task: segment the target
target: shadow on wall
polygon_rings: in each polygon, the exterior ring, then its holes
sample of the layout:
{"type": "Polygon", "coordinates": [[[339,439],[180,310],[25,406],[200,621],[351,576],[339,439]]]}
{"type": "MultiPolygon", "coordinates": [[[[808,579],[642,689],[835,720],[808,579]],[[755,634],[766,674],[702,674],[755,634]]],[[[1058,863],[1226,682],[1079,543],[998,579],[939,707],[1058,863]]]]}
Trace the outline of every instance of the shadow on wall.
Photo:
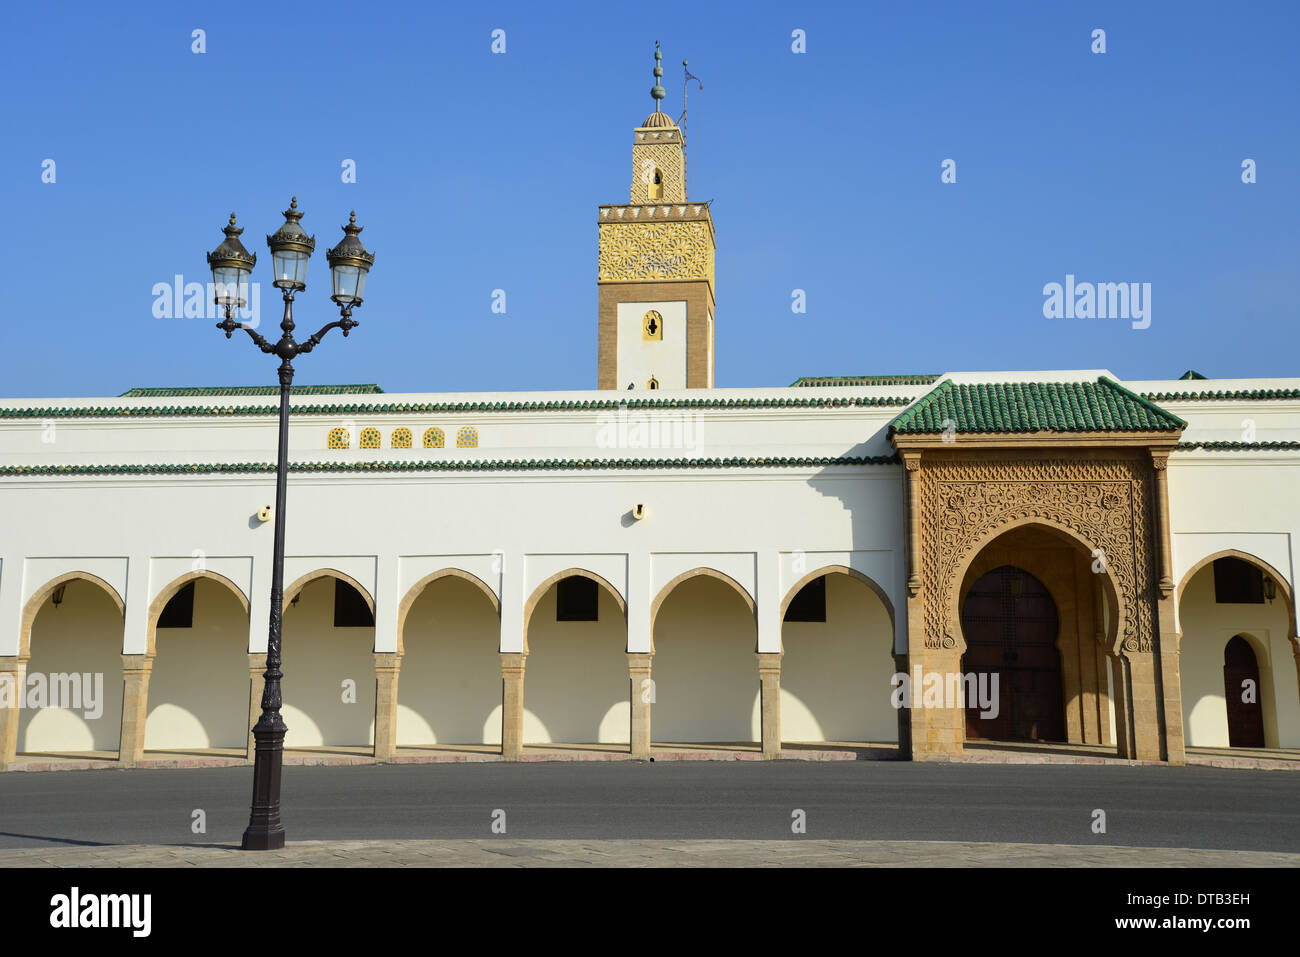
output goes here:
{"type": "Polygon", "coordinates": [[[149,709],[145,742],[145,749],[184,749],[246,746],[249,716],[248,617],[239,600],[228,587],[206,578],[194,581],[192,626],[156,629],[156,654],[149,686],[149,709]]]}
{"type": "Polygon", "coordinates": [[[334,627],[335,579],[328,577],[309,582],[299,593],[297,605],[286,605],[283,629],[283,717],[288,729],[285,742],[287,748],[333,745],[373,745],[375,697],[374,627],[334,627]]]}
{"type": "Polygon", "coordinates": [[[657,742],[758,742],[761,737],[758,661],[756,654],[756,627],[753,614],[733,587],[715,578],[701,575],[679,583],[661,604],[654,626],[655,654],[652,673],[656,687],[651,720],[652,738],[657,742]]]}
{"type": "MultiPolygon", "coordinates": [[[[896,626],[883,602],[866,584],[839,573],[827,580],[827,623],[783,623],[782,700],[782,736],[784,741],[866,741],[884,743],[898,741],[900,713],[892,704],[896,626]]],[[[901,586],[904,579],[905,508],[902,465],[871,465],[865,480],[858,470],[825,468],[807,482],[831,511],[816,520],[832,524],[849,517],[851,550],[877,549],[897,543],[892,565],[900,590],[894,593],[896,625],[905,626],[906,602],[901,586]]],[[[893,456],[885,424],[864,441],[840,452],[845,457],[893,456]]],[[[888,576],[874,582],[888,594],[894,583],[888,576]]]]}
{"type": "Polygon", "coordinates": [[[524,688],[525,709],[523,735],[524,743],[629,743],[630,737],[629,677],[626,650],[626,621],[615,600],[602,586],[598,588],[597,621],[556,621],[557,584],[551,586],[535,608],[528,624],[528,650],[524,688]]]}
{"type": "MultiPolygon", "coordinates": [[[[119,747],[123,696],[122,657],[124,619],[115,602],[99,586],[84,580],[67,581],[57,607],[48,597],[33,622],[28,668],[29,688],[35,675],[46,687],[45,707],[26,707],[20,712],[17,749],[21,752],[72,751],[100,750],[116,752],[119,747]],[[71,688],[65,680],[50,680],[52,675],[81,675],[76,684],[79,700],[73,700],[64,689],[71,688]],[[94,709],[88,710],[80,689],[92,687],[100,689],[94,709]],[[58,703],[78,705],[70,708],[51,707],[58,703]]],[[[23,703],[35,704],[29,692],[23,703]]]]}
{"type": "Polygon", "coordinates": [[[781,717],[783,742],[855,741],[892,742],[897,740],[897,714],[891,703],[893,662],[893,627],[883,602],[866,584],[839,572],[826,576],[825,622],[783,622],[783,655],[781,679],[781,717]]]}
{"type": "Polygon", "coordinates": [[[401,746],[439,744],[501,744],[501,701],[502,691],[499,646],[500,621],[489,599],[472,583],[456,577],[444,577],[429,584],[409,608],[403,636],[404,652],[398,685],[397,745],[401,746]]]}

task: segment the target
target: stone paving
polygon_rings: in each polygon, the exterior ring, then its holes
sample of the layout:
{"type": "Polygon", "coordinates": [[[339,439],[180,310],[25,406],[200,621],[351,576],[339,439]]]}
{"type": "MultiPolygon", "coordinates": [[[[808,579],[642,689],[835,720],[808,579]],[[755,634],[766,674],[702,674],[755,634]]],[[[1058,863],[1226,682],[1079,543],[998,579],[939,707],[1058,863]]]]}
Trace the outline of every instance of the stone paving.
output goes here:
{"type": "Polygon", "coordinates": [[[741,840],[514,840],[503,838],[467,840],[321,841],[294,842],[275,852],[242,852],[234,845],[108,845],[0,850],[0,868],[27,867],[79,868],[118,867],[725,867],[1290,867],[1300,866],[1300,854],[1223,850],[996,843],[826,840],[745,841],[741,840]]]}

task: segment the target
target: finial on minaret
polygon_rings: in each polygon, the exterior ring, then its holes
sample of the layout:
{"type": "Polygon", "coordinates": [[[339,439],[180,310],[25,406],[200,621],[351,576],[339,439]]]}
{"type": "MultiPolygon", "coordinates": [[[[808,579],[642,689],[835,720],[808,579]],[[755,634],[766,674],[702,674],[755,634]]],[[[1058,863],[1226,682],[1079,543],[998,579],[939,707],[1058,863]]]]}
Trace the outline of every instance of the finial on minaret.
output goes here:
{"type": "Polygon", "coordinates": [[[656,47],[654,56],[656,61],[653,73],[655,80],[655,84],[652,88],[651,95],[655,102],[655,111],[660,112],[660,103],[666,96],[666,91],[661,84],[660,79],[663,75],[661,63],[662,57],[659,41],[656,41],[656,47]]]}

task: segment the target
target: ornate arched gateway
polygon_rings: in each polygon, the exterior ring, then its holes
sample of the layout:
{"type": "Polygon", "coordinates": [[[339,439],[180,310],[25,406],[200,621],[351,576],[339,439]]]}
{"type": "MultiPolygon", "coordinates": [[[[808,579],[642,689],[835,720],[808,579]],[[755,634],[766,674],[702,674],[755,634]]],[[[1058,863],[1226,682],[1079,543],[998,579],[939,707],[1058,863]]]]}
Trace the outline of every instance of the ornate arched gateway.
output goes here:
{"type": "MultiPolygon", "coordinates": [[[[963,580],[981,552],[997,538],[1025,526],[1041,527],[1072,541],[1091,557],[1095,598],[1101,607],[1099,636],[1113,678],[1117,753],[1123,757],[1184,762],[1173,611],[1165,466],[1185,423],[1103,376],[1092,382],[960,384],[945,380],[892,423],[889,436],[904,463],[908,540],[908,669],[914,673],[960,676],[966,646],[960,625],[963,580]]],[[[963,707],[913,707],[904,728],[913,759],[960,754],[966,736],[963,707]]]]}

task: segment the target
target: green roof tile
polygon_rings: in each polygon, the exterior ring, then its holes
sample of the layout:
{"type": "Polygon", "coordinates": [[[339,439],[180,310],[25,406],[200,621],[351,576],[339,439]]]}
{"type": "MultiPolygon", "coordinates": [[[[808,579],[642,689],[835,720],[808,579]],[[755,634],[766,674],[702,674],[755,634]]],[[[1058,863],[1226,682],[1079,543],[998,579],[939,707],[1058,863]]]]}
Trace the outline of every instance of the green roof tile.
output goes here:
{"type": "Polygon", "coordinates": [[[956,384],[947,379],[891,422],[890,434],[916,435],[941,433],[950,428],[959,433],[1099,432],[1124,431],[1179,431],[1187,423],[1104,376],[1093,382],[1052,382],[956,384]]]}
{"type": "MultiPolygon", "coordinates": [[[[231,386],[176,388],[165,387],[157,388],[133,388],[123,393],[119,397],[139,398],[174,397],[279,396],[279,386],[258,386],[231,386]]],[[[375,384],[357,384],[353,385],[309,385],[291,386],[291,395],[302,395],[381,394],[384,390],[375,384]]]]}
{"type": "Polygon", "coordinates": [[[919,374],[914,375],[849,376],[833,377],[801,377],[791,384],[791,387],[824,387],[869,386],[931,385],[938,379],[939,375],[919,374]]]}

